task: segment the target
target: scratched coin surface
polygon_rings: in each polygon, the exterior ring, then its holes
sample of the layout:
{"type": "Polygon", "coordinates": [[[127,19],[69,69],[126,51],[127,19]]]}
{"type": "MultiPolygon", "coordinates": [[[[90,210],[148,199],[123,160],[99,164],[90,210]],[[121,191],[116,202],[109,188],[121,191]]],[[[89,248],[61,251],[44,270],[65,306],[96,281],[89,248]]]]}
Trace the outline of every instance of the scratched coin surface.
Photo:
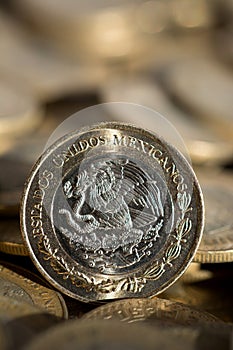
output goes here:
{"type": "Polygon", "coordinates": [[[27,303],[34,307],[42,309],[46,312],[53,314],[59,317],[63,317],[67,318],[67,309],[64,301],[61,295],[58,293],[35,282],[16,273],[5,267],[0,264],[0,295],[8,297],[21,302],[27,303]]]}
{"type": "Polygon", "coordinates": [[[152,299],[126,299],[106,304],[95,309],[86,314],[81,318],[84,320],[88,319],[97,320],[107,320],[116,319],[126,323],[143,322],[154,323],[162,326],[175,325],[199,325],[205,323],[217,322],[220,320],[208,313],[188,306],[181,303],[176,302],[155,297],[152,299]]]}
{"type": "Polygon", "coordinates": [[[179,278],[189,265],[197,249],[202,234],[203,224],[203,205],[201,191],[193,170],[185,159],[176,149],[154,134],[131,125],[116,123],[101,123],[64,136],[52,145],[41,157],[34,166],[25,186],[21,209],[21,219],[22,233],[30,255],[38,269],[53,285],[66,294],[85,302],[121,298],[146,297],[158,294],[179,278]]]}
{"type": "Polygon", "coordinates": [[[212,171],[211,177],[209,173],[200,173],[199,179],[202,186],[206,211],[206,220],[204,232],[200,245],[194,259],[196,262],[207,263],[233,262],[233,218],[232,214],[233,194],[233,182],[231,173],[223,172],[214,174],[212,171]]]}

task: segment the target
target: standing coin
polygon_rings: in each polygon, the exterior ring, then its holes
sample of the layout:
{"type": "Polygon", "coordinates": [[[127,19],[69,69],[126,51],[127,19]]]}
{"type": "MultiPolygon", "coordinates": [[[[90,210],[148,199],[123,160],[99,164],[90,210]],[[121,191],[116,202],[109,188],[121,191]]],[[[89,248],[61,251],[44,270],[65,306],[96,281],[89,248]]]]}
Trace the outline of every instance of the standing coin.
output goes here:
{"type": "Polygon", "coordinates": [[[200,173],[199,178],[202,186],[206,210],[206,222],[203,236],[199,248],[194,258],[195,262],[208,263],[233,262],[233,219],[232,214],[233,192],[233,186],[232,175],[225,173],[215,173],[211,172],[211,177],[208,172],[206,173],[200,173]]]}
{"type": "Polygon", "coordinates": [[[202,195],[196,178],[189,164],[177,150],[154,134],[130,125],[114,123],[102,123],[65,136],[52,145],[42,156],[35,165],[26,184],[22,202],[21,215],[22,232],[31,257],[39,270],[53,285],[66,294],[85,302],[109,299],[152,296],[165,289],[183,274],[194,256],[201,237],[203,225],[203,210],[202,195]]]}
{"type": "Polygon", "coordinates": [[[28,256],[28,252],[23,242],[20,230],[20,226],[18,220],[11,219],[7,218],[9,219],[1,219],[0,224],[0,251],[6,253],[16,255],[28,256]]]}
{"type": "Polygon", "coordinates": [[[215,317],[207,313],[177,302],[167,300],[158,298],[152,299],[128,299],[112,302],[97,308],[84,315],[82,319],[105,320],[117,319],[118,320],[129,323],[144,321],[161,323],[162,326],[167,324],[176,325],[197,325],[212,322],[218,322],[219,320],[215,317]]]}
{"type": "Polygon", "coordinates": [[[54,291],[28,279],[0,265],[0,284],[1,286],[0,291],[0,295],[14,298],[16,300],[20,300],[42,309],[49,313],[53,314],[59,317],[63,317],[67,318],[67,311],[65,303],[61,295],[54,291]]]}

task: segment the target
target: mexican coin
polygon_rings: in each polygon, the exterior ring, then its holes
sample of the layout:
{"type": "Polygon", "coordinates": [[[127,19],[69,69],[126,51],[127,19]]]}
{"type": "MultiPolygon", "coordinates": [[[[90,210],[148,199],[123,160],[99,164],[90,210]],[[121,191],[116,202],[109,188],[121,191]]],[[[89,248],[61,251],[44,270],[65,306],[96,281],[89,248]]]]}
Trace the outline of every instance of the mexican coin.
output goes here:
{"type": "Polygon", "coordinates": [[[156,295],[164,290],[181,276],[191,262],[195,254],[202,235],[203,223],[203,203],[201,191],[193,170],[180,152],[153,133],[131,125],[105,122],[66,135],[48,148],[34,166],[25,186],[21,209],[21,224],[23,237],[32,260],[47,280],[65,294],[85,302],[101,301],[119,298],[146,297],[156,295]]]}

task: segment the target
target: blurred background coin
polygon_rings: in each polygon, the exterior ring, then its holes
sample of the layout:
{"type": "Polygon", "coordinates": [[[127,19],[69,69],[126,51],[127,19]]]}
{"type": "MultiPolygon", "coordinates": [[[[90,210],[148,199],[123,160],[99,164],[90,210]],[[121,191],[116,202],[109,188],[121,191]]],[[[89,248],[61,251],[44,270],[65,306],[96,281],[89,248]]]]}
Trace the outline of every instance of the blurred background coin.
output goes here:
{"type": "Polygon", "coordinates": [[[6,137],[4,138],[14,137],[19,135],[23,135],[33,130],[40,124],[42,115],[37,102],[31,97],[26,95],[19,91],[6,84],[1,83],[0,86],[0,134],[1,138],[6,137]]]}
{"type": "Polygon", "coordinates": [[[0,251],[6,253],[10,254],[17,255],[27,256],[28,254],[27,250],[22,239],[20,228],[19,220],[14,220],[11,218],[2,218],[0,222],[0,251]]]}
{"type": "Polygon", "coordinates": [[[214,171],[208,172],[210,171],[203,172],[199,171],[198,176],[202,187],[206,211],[206,222],[204,231],[200,245],[194,259],[197,262],[206,263],[233,262],[233,220],[232,216],[233,194],[233,181],[231,173],[227,172],[214,171]]]}
{"type": "Polygon", "coordinates": [[[141,350],[139,349],[154,350],[161,349],[168,350],[172,348],[175,350],[181,349],[179,348],[184,345],[186,349],[194,349],[196,339],[198,338],[198,331],[189,329],[180,330],[175,330],[172,332],[165,329],[149,327],[145,325],[133,324],[122,324],[121,322],[112,320],[108,322],[101,320],[86,320],[86,322],[81,322],[76,320],[72,320],[62,325],[57,326],[45,333],[40,337],[38,337],[27,346],[24,350],[38,350],[43,347],[46,350],[54,346],[57,350],[65,348],[69,350],[77,349],[77,343],[80,350],[91,350],[95,348],[104,349],[112,348],[126,350],[141,350]]]}
{"type": "MultiPolygon", "coordinates": [[[[105,78],[106,74],[106,70],[99,65],[88,65],[85,61],[75,60],[59,53],[51,48],[45,40],[39,40],[26,30],[16,21],[15,22],[4,13],[0,13],[0,18],[1,22],[0,29],[0,47],[1,51],[0,64],[0,76],[2,80],[13,86],[26,95],[31,95],[37,100],[42,101],[46,101],[64,96],[73,93],[82,92],[90,92],[97,88],[97,84],[105,78]]],[[[5,101],[9,101],[9,98],[5,101]]]]}
{"type": "Polygon", "coordinates": [[[221,265],[220,263],[221,267],[218,266],[218,273],[212,271],[212,277],[208,276],[208,278],[200,280],[195,281],[185,282],[181,280],[178,281],[172,286],[160,295],[162,299],[163,298],[197,308],[203,311],[204,310],[220,319],[225,322],[232,323],[233,319],[233,315],[232,310],[233,310],[232,289],[232,273],[226,273],[227,269],[221,265]]]}
{"type": "Polygon", "coordinates": [[[83,316],[83,320],[89,319],[96,320],[110,320],[114,319],[129,323],[138,322],[146,322],[152,324],[154,323],[159,325],[160,323],[164,326],[169,325],[198,325],[206,323],[219,322],[219,320],[210,314],[201,311],[183,304],[174,302],[156,297],[152,299],[129,299],[113,302],[99,307],[83,316]]]}
{"type": "Polygon", "coordinates": [[[26,277],[22,276],[11,270],[1,265],[0,266],[0,273],[1,295],[5,296],[10,297],[15,300],[23,301],[41,309],[58,317],[67,318],[67,311],[65,303],[62,297],[58,293],[35,282],[26,277]]]}
{"type": "Polygon", "coordinates": [[[152,131],[158,132],[160,126],[164,123],[164,127],[170,135],[166,135],[166,130],[163,136],[168,140],[171,138],[170,142],[175,142],[176,135],[175,128],[183,138],[193,162],[196,164],[218,164],[225,163],[233,158],[233,145],[225,141],[222,137],[203,125],[203,123],[192,115],[184,112],[176,106],[158,83],[144,75],[132,77],[131,76],[118,78],[105,83],[100,91],[101,99],[104,102],[129,102],[144,105],[158,112],[174,126],[175,130],[169,130],[166,123],[161,119],[159,126],[157,120],[151,115],[143,117],[141,115],[121,113],[121,109],[114,117],[118,120],[132,123],[152,131]]]}
{"type": "Polygon", "coordinates": [[[46,311],[33,305],[26,303],[22,300],[10,298],[6,296],[0,295],[0,323],[2,331],[4,338],[4,346],[0,349],[5,350],[21,349],[25,344],[31,340],[37,335],[48,329],[52,326],[56,325],[59,321],[59,319],[53,315],[46,313],[46,311]]]}
{"type": "Polygon", "coordinates": [[[233,105],[232,101],[233,87],[233,79],[229,70],[229,69],[215,60],[205,59],[188,60],[172,65],[166,69],[166,77],[167,87],[178,100],[183,105],[190,109],[197,117],[202,118],[208,121],[209,128],[216,130],[226,139],[232,140],[233,121],[232,110],[233,105]]]}

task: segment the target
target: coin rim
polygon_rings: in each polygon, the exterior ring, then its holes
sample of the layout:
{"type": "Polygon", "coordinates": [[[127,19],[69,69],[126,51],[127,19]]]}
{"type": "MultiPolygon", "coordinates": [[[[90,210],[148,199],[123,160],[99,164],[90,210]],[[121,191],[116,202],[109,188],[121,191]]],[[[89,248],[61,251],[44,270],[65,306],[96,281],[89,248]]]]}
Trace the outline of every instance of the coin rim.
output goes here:
{"type": "MultiPolygon", "coordinates": [[[[204,228],[205,212],[203,194],[199,183],[195,173],[192,167],[182,153],[172,145],[165,141],[162,137],[151,131],[128,123],[118,122],[103,122],[87,126],[64,135],[46,149],[46,150],[38,159],[32,168],[28,177],[25,183],[21,201],[20,220],[21,234],[29,253],[29,255],[37,268],[44,277],[48,281],[57,289],[67,295],[83,302],[103,302],[104,300],[95,300],[81,296],[70,291],[53,279],[38,261],[29,241],[24,214],[26,211],[26,206],[27,198],[31,184],[32,184],[34,177],[44,160],[48,158],[53,152],[56,149],[65,142],[67,142],[75,136],[79,137],[88,132],[98,131],[104,129],[111,129],[116,130],[121,127],[121,131],[132,129],[139,134],[149,136],[160,141],[164,145],[186,165],[191,175],[197,191],[199,203],[199,206],[197,212],[197,226],[195,234],[195,248],[193,243],[192,250],[187,256],[186,265],[182,266],[176,276],[174,275],[172,280],[170,279],[163,284],[163,288],[156,292],[152,293],[147,297],[151,298],[156,295],[161,293],[180,278],[193,260],[201,240],[204,228]]],[[[126,296],[125,296],[125,298],[131,298],[126,296]]]]}

